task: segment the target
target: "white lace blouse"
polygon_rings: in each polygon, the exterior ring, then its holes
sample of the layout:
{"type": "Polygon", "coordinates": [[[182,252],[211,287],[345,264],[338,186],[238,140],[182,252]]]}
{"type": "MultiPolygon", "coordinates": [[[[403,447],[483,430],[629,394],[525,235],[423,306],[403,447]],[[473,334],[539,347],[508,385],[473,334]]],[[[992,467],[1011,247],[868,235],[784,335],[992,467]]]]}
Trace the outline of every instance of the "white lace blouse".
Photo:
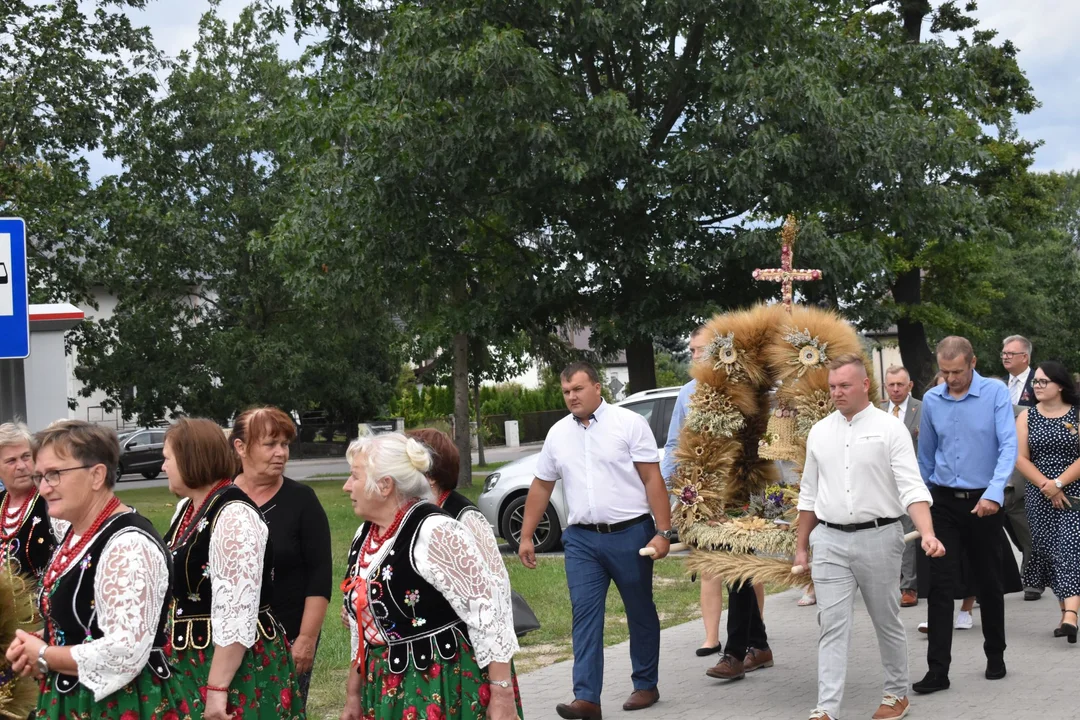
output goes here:
{"type": "MultiPolygon", "coordinates": [[[[461,620],[467,625],[478,666],[485,667],[492,662],[509,662],[519,648],[514,631],[509,578],[490,529],[480,513],[468,512],[461,522],[439,515],[429,517],[421,523],[414,546],[413,560],[418,573],[445,597],[461,620]],[[490,538],[489,542],[478,542],[478,538],[490,538]],[[472,515],[478,515],[481,526],[472,515]]],[[[369,566],[360,571],[366,581],[394,542],[387,539],[369,558],[369,566]]],[[[356,657],[360,639],[359,629],[354,618],[349,615],[352,655],[356,657]]],[[[355,600],[355,589],[346,598],[351,605],[355,600]]]]}
{"type": "MultiPolygon", "coordinates": [[[[167,561],[158,543],[135,528],[121,531],[106,543],[97,562],[94,589],[95,611],[103,637],[71,646],[72,657],[77,666],[79,682],[93,692],[95,700],[99,701],[122,688],[136,678],[146,665],[152,649],[168,587],[169,577],[167,561]]],[[[78,571],[78,561],[69,572],[78,571]]]]}
{"type": "MultiPolygon", "coordinates": [[[[252,647],[257,639],[259,613],[264,561],[268,538],[268,528],[257,510],[243,502],[229,502],[218,513],[211,531],[208,569],[211,582],[211,627],[213,644],[223,647],[237,642],[248,648],[252,647]]],[[[180,502],[173,520],[184,511],[189,501],[180,502]]]]}

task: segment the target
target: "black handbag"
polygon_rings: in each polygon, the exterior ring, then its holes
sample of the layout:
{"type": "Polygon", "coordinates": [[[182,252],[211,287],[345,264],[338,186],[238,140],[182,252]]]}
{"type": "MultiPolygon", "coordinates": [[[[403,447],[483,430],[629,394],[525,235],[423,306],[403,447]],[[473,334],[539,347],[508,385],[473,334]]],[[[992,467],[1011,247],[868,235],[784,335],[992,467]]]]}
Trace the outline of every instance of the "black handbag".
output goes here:
{"type": "Polygon", "coordinates": [[[535,614],[523,597],[515,591],[511,590],[511,594],[513,617],[515,633],[518,638],[522,638],[525,634],[539,629],[541,625],[535,614]]]}

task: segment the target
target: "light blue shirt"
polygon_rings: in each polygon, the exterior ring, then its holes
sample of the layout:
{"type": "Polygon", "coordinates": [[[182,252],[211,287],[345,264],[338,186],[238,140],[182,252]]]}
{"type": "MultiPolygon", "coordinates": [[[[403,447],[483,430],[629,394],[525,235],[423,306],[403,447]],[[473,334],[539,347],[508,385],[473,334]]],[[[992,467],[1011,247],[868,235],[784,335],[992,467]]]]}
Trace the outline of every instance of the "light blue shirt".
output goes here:
{"type": "Polygon", "coordinates": [[[674,450],[678,447],[679,436],[688,411],[689,400],[696,388],[698,382],[692,379],[681,388],[675,403],[670,421],[664,456],[661,461],[661,472],[666,484],[670,490],[672,476],[677,468],[677,464],[674,457],[674,450]]]}
{"type": "Polygon", "coordinates": [[[927,484],[963,490],[986,489],[981,498],[1003,505],[1005,487],[1015,466],[1017,455],[1017,439],[1013,410],[1008,389],[1003,383],[985,378],[973,371],[972,383],[967,393],[959,399],[949,395],[947,384],[942,384],[928,391],[923,398],[922,415],[918,443],[918,463],[923,479],[927,484]]]}

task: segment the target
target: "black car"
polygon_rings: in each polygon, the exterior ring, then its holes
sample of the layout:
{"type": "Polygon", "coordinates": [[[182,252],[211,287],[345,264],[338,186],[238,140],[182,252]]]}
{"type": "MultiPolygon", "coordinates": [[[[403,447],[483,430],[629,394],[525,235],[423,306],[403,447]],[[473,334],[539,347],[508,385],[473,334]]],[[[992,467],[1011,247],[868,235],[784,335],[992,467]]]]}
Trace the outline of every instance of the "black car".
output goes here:
{"type": "Polygon", "coordinates": [[[133,473],[140,473],[147,479],[153,479],[159,476],[162,470],[164,459],[163,455],[165,428],[150,428],[135,430],[120,434],[120,458],[118,476],[133,473]]]}

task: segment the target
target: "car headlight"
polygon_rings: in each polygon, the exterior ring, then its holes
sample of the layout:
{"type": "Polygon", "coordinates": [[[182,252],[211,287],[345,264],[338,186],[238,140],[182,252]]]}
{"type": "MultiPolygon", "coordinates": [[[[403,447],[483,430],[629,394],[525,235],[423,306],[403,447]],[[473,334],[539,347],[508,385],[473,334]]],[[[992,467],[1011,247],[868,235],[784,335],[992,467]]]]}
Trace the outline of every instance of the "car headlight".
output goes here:
{"type": "Polygon", "coordinates": [[[481,495],[482,494],[487,493],[493,489],[501,478],[501,474],[499,472],[495,472],[488,475],[485,479],[481,495]]]}

